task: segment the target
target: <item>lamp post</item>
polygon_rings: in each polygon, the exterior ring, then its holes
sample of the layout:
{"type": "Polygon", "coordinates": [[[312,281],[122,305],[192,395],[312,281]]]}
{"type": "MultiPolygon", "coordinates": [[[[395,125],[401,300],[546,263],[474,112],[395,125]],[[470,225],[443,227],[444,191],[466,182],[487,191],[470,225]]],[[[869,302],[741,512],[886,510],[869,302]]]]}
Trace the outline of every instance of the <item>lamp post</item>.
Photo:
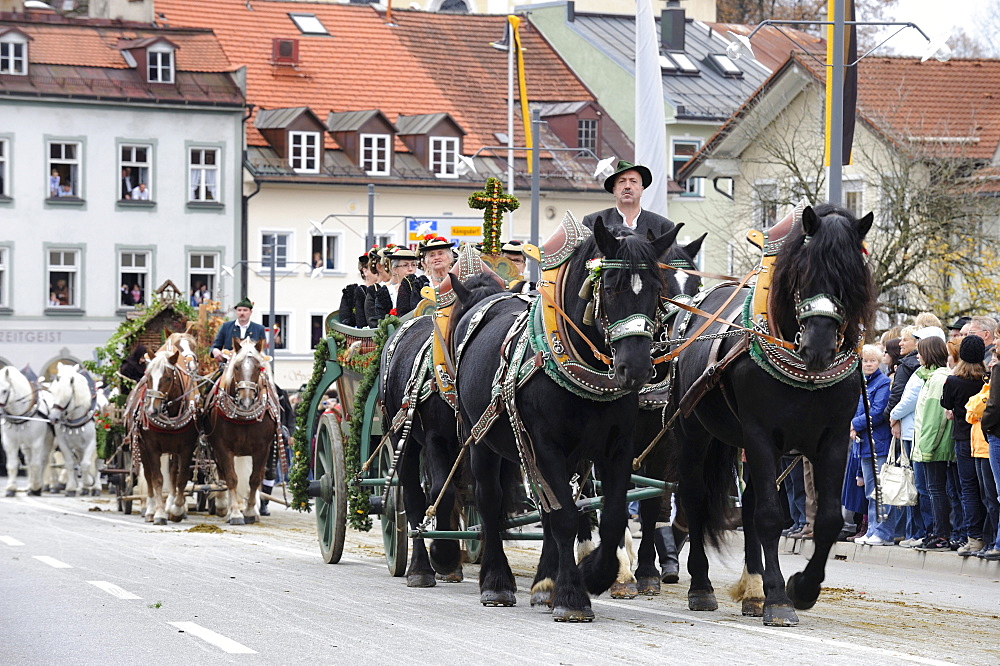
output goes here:
{"type": "Polygon", "coordinates": [[[846,21],[844,17],[844,0],[833,0],[834,21],[766,20],[757,25],[748,35],[744,36],[728,31],[733,38],[726,50],[727,56],[735,61],[744,55],[754,58],[750,39],[765,26],[773,26],[792,43],[802,48],[806,55],[830,70],[831,86],[830,146],[829,199],[834,202],[840,202],[842,195],[842,177],[844,117],[843,113],[845,68],[854,66],[905,29],[910,28],[917,30],[928,42],[928,49],[921,61],[934,57],[942,62],[950,59],[950,49],[943,42],[931,40],[914,22],[878,22],[846,21]],[[845,63],[844,33],[846,26],[858,26],[862,25],[881,26],[898,26],[897,30],[851,63],[845,63]],[[821,61],[808,51],[792,37],[781,30],[780,26],[809,26],[814,25],[833,26],[832,63],[821,61]]]}

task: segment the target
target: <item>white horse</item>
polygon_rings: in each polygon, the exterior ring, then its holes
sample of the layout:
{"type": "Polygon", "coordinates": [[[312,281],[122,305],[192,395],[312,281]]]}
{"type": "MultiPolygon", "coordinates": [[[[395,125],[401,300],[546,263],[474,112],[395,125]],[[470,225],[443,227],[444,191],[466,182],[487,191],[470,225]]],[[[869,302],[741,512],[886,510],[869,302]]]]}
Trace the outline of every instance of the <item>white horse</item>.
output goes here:
{"type": "Polygon", "coordinates": [[[53,447],[54,433],[48,418],[52,405],[50,392],[41,389],[12,365],[0,369],[0,433],[6,458],[8,481],[5,495],[10,498],[16,494],[19,463],[19,452],[23,453],[28,471],[29,495],[40,495],[43,483],[43,474],[53,447]]]}
{"type": "Polygon", "coordinates": [[[96,465],[96,436],[94,415],[98,409],[97,393],[91,380],[79,370],[79,366],[59,364],[56,377],[50,385],[53,407],[50,417],[55,429],[56,441],[64,457],[67,472],[66,495],[71,497],[76,495],[78,486],[77,471],[80,476],[81,494],[100,495],[101,487],[96,465]]]}

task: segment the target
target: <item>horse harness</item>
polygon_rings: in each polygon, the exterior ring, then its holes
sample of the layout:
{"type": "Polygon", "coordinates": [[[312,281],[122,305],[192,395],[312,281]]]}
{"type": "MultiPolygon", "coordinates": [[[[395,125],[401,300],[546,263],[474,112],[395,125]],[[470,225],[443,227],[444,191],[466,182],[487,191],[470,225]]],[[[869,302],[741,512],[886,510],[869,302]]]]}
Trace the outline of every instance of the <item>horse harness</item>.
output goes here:
{"type": "Polygon", "coordinates": [[[7,405],[26,400],[24,397],[20,397],[13,401],[3,403],[0,407],[0,414],[5,422],[9,424],[13,429],[18,430],[26,428],[28,424],[33,421],[40,421],[50,422],[49,415],[42,411],[42,402],[39,398],[39,390],[37,385],[32,381],[28,381],[31,388],[30,403],[25,411],[17,415],[13,415],[6,411],[7,405]]]}

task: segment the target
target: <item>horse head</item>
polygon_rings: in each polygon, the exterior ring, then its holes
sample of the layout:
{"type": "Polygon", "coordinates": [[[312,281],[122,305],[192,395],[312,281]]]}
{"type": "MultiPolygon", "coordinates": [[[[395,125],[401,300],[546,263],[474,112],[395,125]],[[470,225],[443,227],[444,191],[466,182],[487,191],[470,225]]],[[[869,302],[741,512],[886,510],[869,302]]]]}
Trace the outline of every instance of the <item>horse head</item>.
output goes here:
{"type": "MultiPolygon", "coordinates": [[[[594,226],[594,248],[587,243],[580,247],[585,251],[597,249],[601,256],[590,258],[582,257],[573,264],[583,266],[579,261],[585,261],[592,287],[593,320],[611,353],[611,368],[617,387],[629,391],[638,390],[652,378],[653,370],[650,352],[653,337],[659,326],[657,312],[660,296],[664,289],[664,282],[659,264],[675,240],[681,225],[676,226],[664,235],[651,241],[637,234],[626,234],[616,238],[599,217],[594,226]]],[[[581,299],[589,296],[585,287],[580,291],[581,299]]],[[[589,323],[585,312],[584,323],[589,323]]]]}
{"type": "Polygon", "coordinates": [[[193,336],[188,333],[174,332],[166,340],[161,350],[179,350],[184,360],[185,366],[188,372],[196,375],[198,371],[198,362],[196,352],[196,341],[193,336]]]}
{"type": "Polygon", "coordinates": [[[447,338],[449,345],[453,345],[457,336],[452,335],[464,313],[471,309],[475,305],[490,296],[504,291],[502,281],[497,274],[491,270],[470,277],[463,282],[452,275],[451,284],[456,296],[456,303],[449,319],[447,338]]]}
{"type": "Polygon", "coordinates": [[[855,347],[864,328],[869,328],[874,314],[875,295],[870,272],[866,262],[863,241],[873,222],[872,212],[859,219],[847,209],[830,204],[822,204],[815,207],[805,207],[800,225],[796,225],[784,242],[775,262],[769,304],[775,326],[772,332],[787,336],[789,332],[795,331],[796,350],[809,372],[818,372],[830,366],[838,352],[850,350],[855,347]]]}
{"type": "Polygon", "coordinates": [[[0,411],[4,410],[11,398],[14,388],[14,384],[16,380],[16,376],[11,371],[18,372],[11,366],[6,366],[0,369],[0,411]]]}
{"type": "Polygon", "coordinates": [[[60,363],[57,367],[57,374],[50,386],[53,403],[53,417],[57,420],[61,418],[67,418],[75,406],[82,406],[87,409],[91,402],[90,385],[86,377],[81,373],[78,365],[73,365],[60,363]]]}
{"type": "MultiPolygon", "coordinates": [[[[702,285],[700,276],[686,272],[697,270],[695,260],[707,235],[707,231],[692,242],[682,246],[675,243],[671,245],[662,261],[671,268],[665,275],[665,296],[673,298],[678,295],[695,296],[700,290],[702,285]]],[[[647,232],[647,237],[651,242],[655,240],[651,232],[647,232]]],[[[678,229],[684,224],[677,224],[678,229]]]]}
{"type": "Polygon", "coordinates": [[[184,391],[182,378],[177,363],[181,355],[180,350],[160,349],[147,365],[146,371],[147,385],[144,400],[144,409],[149,416],[154,416],[158,413],[167,414],[172,410],[175,415],[180,408],[180,404],[184,391]]]}
{"type": "Polygon", "coordinates": [[[258,395],[265,384],[269,371],[268,364],[269,358],[262,353],[266,342],[262,339],[255,343],[247,339],[234,339],[234,349],[237,349],[224,374],[225,386],[239,407],[244,410],[250,410],[258,399],[258,395]]]}

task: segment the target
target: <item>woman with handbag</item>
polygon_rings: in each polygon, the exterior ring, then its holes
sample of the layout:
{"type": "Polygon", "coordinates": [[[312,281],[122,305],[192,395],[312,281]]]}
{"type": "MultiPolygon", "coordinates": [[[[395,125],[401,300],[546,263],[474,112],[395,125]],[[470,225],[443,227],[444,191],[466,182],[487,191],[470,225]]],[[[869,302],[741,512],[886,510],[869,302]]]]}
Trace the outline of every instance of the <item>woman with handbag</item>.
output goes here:
{"type": "MultiPolygon", "coordinates": [[[[866,497],[873,498],[876,471],[881,469],[887,458],[891,436],[890,427],[885,418],[885,409],[890,395],[890,381],[879,368],[883,354],[876,345],[865,345],[862,350],[862,366],[870,407],[868,411],[870,415],[877,463],[873,468],[864,397],[859,397],[859,405],[852,423],[851,438],[859,440],[859,450],[866,497]]],[[[868,529],[865,536],[856,538],[853,543],[875,546],[894,546],[895,531],[901,515],[900,507],[883,505],[883,511],[887,514],[884,521],[878,522],[876,502],[869,498],[868,507],[868,529]]]]}
{"type": "Polygon", "coordinates": [[[947,412],[947,418],[953,421],[953,439],[961,489],[961,499],[964,521],[959,530],[959,537],[965,540],[965,544],[958,548],[959,555],[982,550],[985,545],[983,528],[984,528],[985,513],[980,490],[980,484],[971,447],[971,426],[966,420],[966,404],[970,397],[979,393],[986,378],[986,370],[984,365],[985,343],[979,336],[972,334],[962,339],[959,351],[959,361],[943,386],[941,405],[947,412]]]}

